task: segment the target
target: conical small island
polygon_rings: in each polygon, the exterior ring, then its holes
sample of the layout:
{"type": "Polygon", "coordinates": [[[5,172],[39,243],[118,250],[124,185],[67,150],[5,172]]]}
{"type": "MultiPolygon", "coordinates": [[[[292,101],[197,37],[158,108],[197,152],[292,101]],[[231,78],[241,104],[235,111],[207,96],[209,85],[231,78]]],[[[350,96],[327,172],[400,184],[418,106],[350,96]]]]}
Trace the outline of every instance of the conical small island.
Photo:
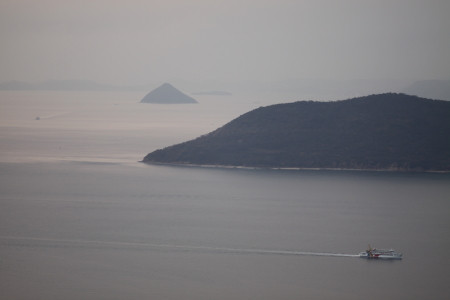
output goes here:
{"type": "Polygon", "coordinates": [[[181,92],[170,84],[169,83],[165,83],[147,94],[140,102],[143,103],[148,103],[171,104],[180,104],[195,103],[199,103],[195,99],[181,92]]]}

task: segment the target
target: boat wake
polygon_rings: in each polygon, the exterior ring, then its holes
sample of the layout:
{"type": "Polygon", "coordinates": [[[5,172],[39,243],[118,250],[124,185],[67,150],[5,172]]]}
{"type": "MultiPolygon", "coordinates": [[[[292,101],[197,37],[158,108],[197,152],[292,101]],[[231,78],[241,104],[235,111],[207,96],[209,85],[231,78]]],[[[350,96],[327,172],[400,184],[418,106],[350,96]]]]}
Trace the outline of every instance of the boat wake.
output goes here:
{"type": "Polygon", "coordinates": [[[351,254],[333,253],[311,252],[294,251],[284,250],[276,250],[254,249],[247,249],[231,248],[209,247],[202,247],[184,246],[162,245],[157,246],[164,247],[168,247],[181,248],[189,250],[193,250],[198,249],[196,250],[212,251],[221,252],[248,254],[246,253],[260,254],[286,255],[296,256],[294,255],[318,256],[324,256],[347,257],[359,257],[359,255],[351,254]]]}
{"type": "Polygon", "coordinates": [[[228,248],[220,247],[189,246],[164,244],[149,244],[145,243],[123,242],[100,241],[78,240],[44,238],[22,237],[10,237],[0,236],[0,240],[32,241],[41,242],[54,242],[59,243],[82,244],[88,244],[102,246],[100,245],[107,246],[107,245],[114,246],[132,246],[163,249],[168,250],[195,251],[223,253],[248,254],[286,255],[295,256],[303,255],[301,256],[317,256],[340,257],[359,257],[359,255],[355,254],[330,253],[316,252],[305,252],[301,251],[279,250],[255,249],[228,248]]]}

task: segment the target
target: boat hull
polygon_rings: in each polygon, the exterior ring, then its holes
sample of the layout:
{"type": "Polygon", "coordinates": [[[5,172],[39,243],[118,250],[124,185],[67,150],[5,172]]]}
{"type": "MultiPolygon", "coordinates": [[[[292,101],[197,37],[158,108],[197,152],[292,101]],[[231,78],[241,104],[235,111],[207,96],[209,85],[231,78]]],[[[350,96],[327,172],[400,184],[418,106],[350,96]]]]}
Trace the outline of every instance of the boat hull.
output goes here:
{"type": "Polygon", "coordinates": [[[397,253],[392,250],[384,251],[378,251],[374,249],[375,250],[368,250],[364,252],[360,252],[359,255],[360,258],[373,259],[388,259],[401,260],[402,258],[402,254],[397,253]]]}

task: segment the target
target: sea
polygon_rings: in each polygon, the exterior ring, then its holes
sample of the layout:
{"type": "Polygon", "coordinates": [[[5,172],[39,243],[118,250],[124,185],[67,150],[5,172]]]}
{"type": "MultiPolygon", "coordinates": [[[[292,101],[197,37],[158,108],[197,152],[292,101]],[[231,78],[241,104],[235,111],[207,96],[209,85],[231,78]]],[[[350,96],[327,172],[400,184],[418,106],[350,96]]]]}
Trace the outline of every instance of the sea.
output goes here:
{"type": "Polygon", "coordinates": [[[101,299],[203,300],[346,299],[449,299],[450,289],[450,174],[367,171],[257,169],[152,165],[140,162],[148,152],[193,139],[214,130],[245,113],[261,106],[312,98],[272,95],[195,96],[198,104],[172,105],[138,103],[147,92],[65,91],[0,91],[0,299],[72,300],[101,299]],[[357,257],[370,246],[374,248],[393,248],[404,256],[402,260],[370,260],[357,257]]]}

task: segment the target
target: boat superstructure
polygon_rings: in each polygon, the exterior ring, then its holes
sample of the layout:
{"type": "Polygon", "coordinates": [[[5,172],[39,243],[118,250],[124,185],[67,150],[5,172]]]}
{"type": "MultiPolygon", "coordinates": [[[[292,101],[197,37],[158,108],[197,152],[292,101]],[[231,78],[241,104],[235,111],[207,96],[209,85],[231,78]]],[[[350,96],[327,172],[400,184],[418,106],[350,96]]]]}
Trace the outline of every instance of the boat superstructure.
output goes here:
{"type": "Polygon", "coordinates": [[[372,249],[369,244],[369,249],[363,252],[360,252],[359,255],[361,258],[365,258],[372,259],[370,258],[381,259],[402,259],[402,254],[400,253],[396,253],[393,248],[389,249],[378,249],[376,248],[372,249]]]}

